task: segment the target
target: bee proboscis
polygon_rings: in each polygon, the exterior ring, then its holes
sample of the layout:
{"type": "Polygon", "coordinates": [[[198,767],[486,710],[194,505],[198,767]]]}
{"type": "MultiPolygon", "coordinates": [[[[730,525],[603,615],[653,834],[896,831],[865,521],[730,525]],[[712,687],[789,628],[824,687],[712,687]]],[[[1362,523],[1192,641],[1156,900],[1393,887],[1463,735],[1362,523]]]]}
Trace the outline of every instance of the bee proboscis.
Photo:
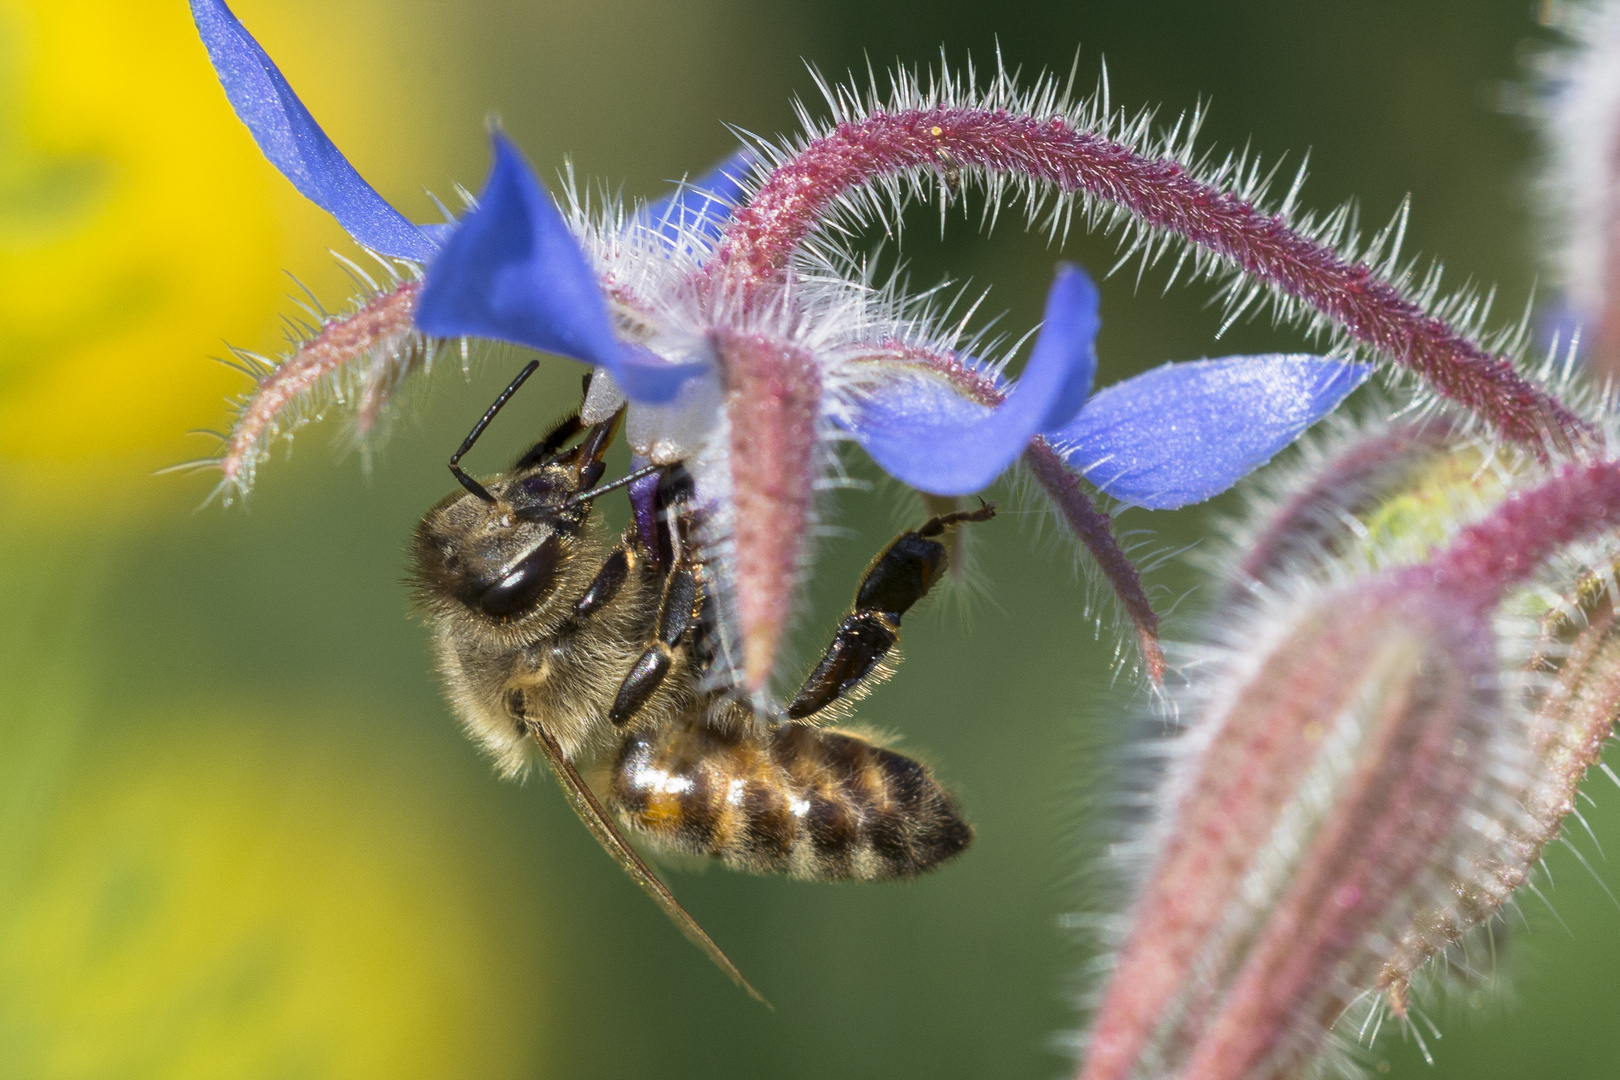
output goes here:
{"type": "Polygon", "coordinates": [[[690,479],[679,466],[646,469],[599,487],[621,417],[590,426],[570,415],[521,456],[510,471],[479,482],[461,470],[459,462],[536,365],[531,362],[485,413],[449,464],[462,488],[430,509],[413,542],[414,581],[434,632],[438,665],[459,718],[508,776],[522,772],[535,756],[544,761],[592,834],[695,944],[740,986],[764,1001],[628,842],[615,820],[667,850],[713,857],[736,869],[824,880],[914,877],[963,851],[974,835],[953,800],[925,766],[862,735],[814,722],[837,714],[888,674],[902,615],[928,592],[946,565],[945,533],[964,522],[988,520],[994,507],[942,515],[898,537],[873,560],[833,641],[782,717],[763,715],[716,676],[715,609],[694,544],[690,479]],[[631,484],[639,512],[614,543],[593,510],[598,496],[631,484]]]}

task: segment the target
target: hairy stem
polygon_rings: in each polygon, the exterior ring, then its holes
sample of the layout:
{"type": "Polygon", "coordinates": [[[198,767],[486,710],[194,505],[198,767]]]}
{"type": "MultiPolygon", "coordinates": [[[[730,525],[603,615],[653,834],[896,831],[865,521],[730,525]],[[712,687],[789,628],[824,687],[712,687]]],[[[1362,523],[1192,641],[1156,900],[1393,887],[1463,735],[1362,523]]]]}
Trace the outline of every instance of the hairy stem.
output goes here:
{"type": "Polygon", "coordinates": [[[748,204],[737,210],[705,272],[730,288],[749,293],[778,282],[795,248],[824,220],[842,194],[884,176],[912,169],[974,168],[1038,180],[1066,192],[1081,192],[1121,207],[1148,226],[1171,232],[1322,314],[1355,339],[1416,372],[1437,391],[1495,425],[1506,437],[1540,450],[1546,438],[1561,443],[1586,437],[1587,427],[1557,399],[1520,376],[1506,358],[1493,355],[1442,320],[1431,315],[1365,264],[1350,262],[1239,197],[1196,179],[1178,161],[1148,157],[1056,116],[1043,119],[994,110],[941,106],[868,116],[841,124],[774,171],[748,204]]]}
{"type": "Polygon", "coordinates": [[[1154,683],[1162,683],[1166,664],[1158,633],[1158,620],[1144,589],[1136,568],[1120,546],[1108,515],[1099,510],[1080,485],[1078,476],[1067,467],[1045,439],[1037,437],[1025,451],[1024,461],[1062,515],[1065,522],[1091,555],[1135,626],[1141,651],[1149,674],[1154,683]]]}
{"type": "MultiPolygon", "coordinates": [[[[227,484],[244,489],[251,483],[253,470],[284,413],[309,395],[321,381],[375,349],[412,332],[412,320],[421,284],[412,280],[370,299],[354,314],[333,319],[260,381],[235,423],[219,463],[227,484]]],[[[362,409],[380,409],[381,397],[375,394],[376,402],[362,401],[362,409]]]]}

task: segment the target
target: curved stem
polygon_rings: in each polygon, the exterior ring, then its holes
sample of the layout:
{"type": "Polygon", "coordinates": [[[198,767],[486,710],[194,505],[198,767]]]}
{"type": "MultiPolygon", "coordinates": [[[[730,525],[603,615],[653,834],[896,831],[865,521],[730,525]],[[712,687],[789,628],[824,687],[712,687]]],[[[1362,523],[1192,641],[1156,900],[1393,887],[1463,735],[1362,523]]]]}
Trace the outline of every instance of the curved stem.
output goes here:
{"type": "Polygon", "coordinates": [[[1082,192],[1125,209],[1145,225],[1173,233],[1327,317],[1357,341],[1387,355],[1424,378],[1436,391],[1492,423],[1507,437],[1541,451],[1544,439],[1562,443],[1588,437],[1588,427],[1557,399],[1518,374],[1507,359],[1489,353],[1446,322],[1431,315],[1365,264],[1351,262],[1240,198],[1195,178],[1178,161],[1148,157],[1056,116],[1043,119],[996,110],[941,106],[868,116],[841,124],[773,172],[749,203],[737,210],[705,272],[709,279],[747,294],[778,282],[795,248],[817,227],[844,193],[887,175],[913,169],[976,168],[1045,182],[1065,192],[1082,192]]]}
{"type": "Polygon", "coordinates": [[[1162,684],[1166,663],[1158,632],[1158,621],[1135,567],[1114,534],[1110,517],[1099,510],[1081,486],[1077,476],[1042,437],[1037,437],[1025,451],[1024,461],[1063,516],[1070,529],[1086,548],[1109,583],[1136,628],[1139,646],[1150,677],[1155,684],[1162,684]]]}

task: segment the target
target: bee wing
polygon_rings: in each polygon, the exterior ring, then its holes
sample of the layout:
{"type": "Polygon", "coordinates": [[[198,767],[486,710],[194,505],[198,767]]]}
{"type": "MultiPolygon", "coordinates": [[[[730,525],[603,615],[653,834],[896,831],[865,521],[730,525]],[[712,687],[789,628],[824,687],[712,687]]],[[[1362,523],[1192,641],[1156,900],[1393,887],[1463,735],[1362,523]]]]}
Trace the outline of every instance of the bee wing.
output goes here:
{"type": "Polygon", "coordinates": [[[542,725],[531,723],[531,729],[555,778],[578,816],[597,840],[620,864],[631,878],[664,912],[684,935],[705,954],[737,985],[770,1009],[769,1002],[755,989],[630,845],[573,765],[564,756],[552,735],[542,725]]]}

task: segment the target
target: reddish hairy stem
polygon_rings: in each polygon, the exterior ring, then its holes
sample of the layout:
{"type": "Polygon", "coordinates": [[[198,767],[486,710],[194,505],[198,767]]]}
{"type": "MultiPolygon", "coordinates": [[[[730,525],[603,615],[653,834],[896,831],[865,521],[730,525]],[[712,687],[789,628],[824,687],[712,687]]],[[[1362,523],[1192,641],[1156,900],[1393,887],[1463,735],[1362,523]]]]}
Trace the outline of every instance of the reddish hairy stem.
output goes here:
{"type": "Polygon", "coordinates": [[[1158,632],[1158,621],[1135,567],[1120,546],[1113,532],[1109,516],[1099,510],[1080,485],[1079,479],[1045,440],[1038,436],[1024,452],[1024,462],[1058,508],[1072,532],[1084,544],[1134,624],[1145,664],[1154,683],[1162,683],[1166,663],[1158,632]]]}
{"type": "Polygon", "coordinates": [[[1353,264],[1233,194],[1197,180],[1176,160],[1149,158],[1058,117],[1042,119],[1002,111],[943,106],[875,115],[842,124],[773,172],[749,203],[736,211],[705,273],[747,293],[777,282],[795,248],[818,226],[841,194],[886,175],[917,168],[972,167],[1039,180],[1065,191],[1082,192],[1122,207],[1147,225],[1173,232],[1325,315],[1357,340],[1388,355],[1420,375],[1439,392],[1494,424],[1506,437],[1539,449],[1546,438],[1562,441],[1588,436],[1586,425],[1555,398],[1519,375],[1505,358],[1492,355],[1439,318],[1429,315],[1365,264],[1353,264]]]}
{"type": "Polygon", "coordinates": [[[410,331],[420,283],[412,280],[371,299],[353,314],[327,322],[320,331],[261,381],[236,422],[220,464],[228,483],[240,483],[263,446],[263,440],[284,410],[310,392],[324,378],[389,339],[410,331]]]}

